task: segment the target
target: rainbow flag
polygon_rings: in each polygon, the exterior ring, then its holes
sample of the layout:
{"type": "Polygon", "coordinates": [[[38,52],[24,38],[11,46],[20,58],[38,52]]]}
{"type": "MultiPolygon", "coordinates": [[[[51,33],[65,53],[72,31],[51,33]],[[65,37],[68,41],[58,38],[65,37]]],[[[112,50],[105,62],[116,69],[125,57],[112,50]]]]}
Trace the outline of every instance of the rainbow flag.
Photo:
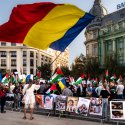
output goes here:
{"type": "Polygon", "coordinates": [[[40,49],[46,49],[49,47],[56,50],[62,51],[66,50],[65,49],[75,38],[94,18],[94,16],[90,15],[91,14],[85,12],[77,7],[73,5],[67,4],[56,4],[49,2],[41,2],[39,3],[17,5],[17,7],[14,7],[10,16],[10,17],[9,21],[0,26],[0,41],[12,42],[24,44],[28,46],[29,46],[40,49]]]}

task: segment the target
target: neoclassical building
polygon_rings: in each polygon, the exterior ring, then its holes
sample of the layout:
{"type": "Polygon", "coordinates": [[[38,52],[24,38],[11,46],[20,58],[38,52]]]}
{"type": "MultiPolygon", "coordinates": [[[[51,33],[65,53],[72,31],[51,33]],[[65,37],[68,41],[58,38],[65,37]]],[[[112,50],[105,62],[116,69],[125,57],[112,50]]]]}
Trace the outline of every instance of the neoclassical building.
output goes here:
{"type": "Polygon", "coordinates": [[[117,60],[117,64],[122,66],[125,65],[125,8],[122,9],[112,13],[108,14],[106,8],[101,4],[101,0],[95,0],[94,4],[91,10],[90,11],[91,14],[95,15],[95,19],[93,21],[87,28],[85,34],[86,40],[84,44],[86,45],[86,56],[91,57],[98,57],[99,62],[101,67],[105,67],[106,62],[108,58],[113,57],[117,60]]]}
{"type": "Polygon", "coordinates": [[[59,51],[51,50],[53,49],[41,50],[37,49],[26,46],[21,44],[13,43],[4,42],[0,42],[0,69],[7,69],[12,70],[10,71],[16,70],[20,73],[21,72],[25,74],[36,74],[37,70],[37,66],[41,66],[41,64],[49,63],[51,64],[52,62],[52,70],[54,71],[55,68],[57,68],[57,66],[68,66],[69,54],[68,48],[67,50],[66,48],[65,52],[61,53],[61,55],[59,51]],[[60,56],[55,61],[56,57],[60,54],[60,56]]]}

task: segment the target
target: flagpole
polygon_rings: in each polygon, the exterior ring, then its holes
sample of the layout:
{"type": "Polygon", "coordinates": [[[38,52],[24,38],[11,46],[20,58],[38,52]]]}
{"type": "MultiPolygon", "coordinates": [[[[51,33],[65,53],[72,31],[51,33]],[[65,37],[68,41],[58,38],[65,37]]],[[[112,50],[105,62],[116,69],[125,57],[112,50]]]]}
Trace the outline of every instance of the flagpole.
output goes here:
{"type": "Polygon", "coordinates": [[[61,51],[60,54],[56,56],[56,58],[49,64],[51,65],[55,62],[62,53],[61,51]]]}

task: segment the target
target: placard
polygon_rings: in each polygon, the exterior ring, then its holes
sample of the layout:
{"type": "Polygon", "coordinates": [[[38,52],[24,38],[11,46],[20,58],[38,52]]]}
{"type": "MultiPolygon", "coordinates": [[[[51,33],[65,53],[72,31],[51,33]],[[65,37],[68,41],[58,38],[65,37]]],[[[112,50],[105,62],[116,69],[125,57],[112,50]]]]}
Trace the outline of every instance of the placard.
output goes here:
{"type": "Polygon", "coordinates": [[[125,120],[125,101],[111,101],[110,104],[110,118],[113,119],[125,120]]]}
{"type": "Polygon", "coordinates": [[[66,109],[67,96],[66,98],[66,96],[62,96],[60,95],[56,97],[56,110],[63,111],[67,110],[66,109]]]}
{"type": "Polygon", "coordinates": [[[92,97],[91,99],[90,97],[90,107],[89,114],[91,115],[95,115],[102,116],[102,99],[100,98],[96,98],[92,97]]]}
{"type": "Polygon", "coordinates": [[[44,101],[44,109],[48,109],[52,110],[53,108],[53,96],[49,95],[44,95],[43,98],[44,98],[43,103],[44,101]]]}
{"type": "Polygon", "coordinates": [[[37,95],[35,96],[36,98],[36,106],[39,108],[44,108],[43,97],[43,95],[37,95]]]}
{"type": "Polygon", "coordinates": [[[75,112],[76,114],[77,105],[78,101],[78,97],[68,97],[67,106],[67,107],[66,111],[71,112],[75,112]]]}
{"type": "Polygon", "coordinates": [[[88,99],[83,98],[79,97],[79,100],[77,105],[76,112],[77,113],[81,115],[87,116],[88,114],[90,102],[90,100],[88,99]]]}

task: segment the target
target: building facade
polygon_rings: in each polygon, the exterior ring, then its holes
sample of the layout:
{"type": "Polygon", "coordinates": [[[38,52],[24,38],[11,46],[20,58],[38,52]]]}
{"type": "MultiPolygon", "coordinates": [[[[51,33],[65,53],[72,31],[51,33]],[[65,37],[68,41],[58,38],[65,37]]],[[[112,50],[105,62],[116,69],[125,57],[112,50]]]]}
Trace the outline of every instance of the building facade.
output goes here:
{"type": "Polygon", "coordinates": [[[112,13],[108,14],[106,9],[101,4],[101,0],[95,0],[94,4],[91,10],[90,11],[91,14],[95,15],[95,19],[92,22],[87,28],[85,33],[86,39],[85,43],[86,47],[86,56],[91,57],[98,57],[98,60],[101,67],[105,67],[106,63],[109,58],[113,58],[116,59],[118,65],[122,66],[125,65],[125,26],[125,8],[112,13]]]}
{"type": "Polygon", "coordinates": [[[37,72],[37,66],[41,66],[42,64],[49,63],[51,64],[52,62],[52,70],[54,71],[57,66],[68,66],[69,54],[68,49],[65,50],[65,52],[61,53],[59,57],[56,59],[60,52],[59,51],[51,50],[53,49],[41,50],[37,49],[25,46],[25,45],[15,43],[1,42],[0,43],[0,69],[11,70],[11,71],[16,70],[20,73],[22,72],[24,74],[36,74],[37,72]]]}

